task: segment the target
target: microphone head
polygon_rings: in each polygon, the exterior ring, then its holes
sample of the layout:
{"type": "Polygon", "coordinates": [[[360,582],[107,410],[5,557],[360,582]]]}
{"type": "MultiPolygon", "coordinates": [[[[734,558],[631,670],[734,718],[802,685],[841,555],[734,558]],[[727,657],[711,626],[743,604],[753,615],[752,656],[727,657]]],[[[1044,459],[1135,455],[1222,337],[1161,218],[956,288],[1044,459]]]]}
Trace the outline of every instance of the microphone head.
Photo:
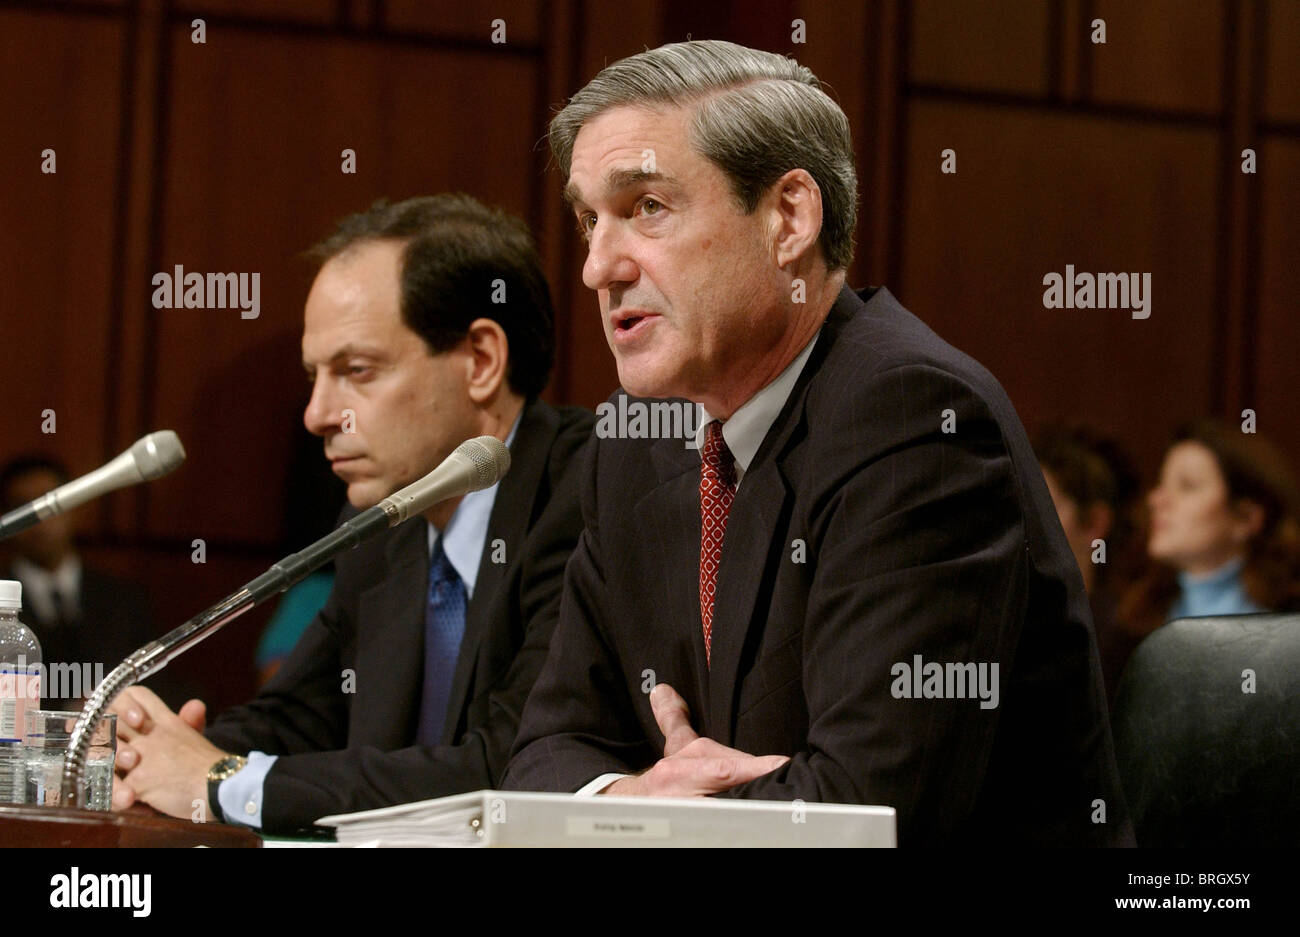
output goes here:
{"type": "Polygon", "coordinates": [[[490,487],[498,482],[506,473],[510,464],[510,455],[506,446],[493,436],[482,436],[462,443],[436,469],[385,499],[378,505],[388,517],[390,526],[422,513],[441,501],[490,487]]]}
{"type": "Polygon", "coordinates": [[[496,484],[508,472],[511,460],[509,449],[497,437],[485,435],[464,442],[454,451],[471,461],[474,474],[474,487],[470,490],[482,490],[496,484]]]}
{"type": "Polygon", "coordinates": [[[170,430],[162,430],[145,436],[132,445],[130,452],[133,460],[143,480],[151,480],[164,476],[177,468],[184,460],[186,456],[184,449],[176,433],[170,430]]]}

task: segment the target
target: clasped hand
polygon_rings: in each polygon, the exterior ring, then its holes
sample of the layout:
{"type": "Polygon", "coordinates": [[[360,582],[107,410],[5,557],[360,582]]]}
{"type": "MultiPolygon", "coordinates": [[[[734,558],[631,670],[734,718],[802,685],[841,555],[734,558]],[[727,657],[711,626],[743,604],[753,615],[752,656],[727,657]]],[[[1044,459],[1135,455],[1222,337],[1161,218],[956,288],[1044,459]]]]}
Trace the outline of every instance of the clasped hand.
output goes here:
{"type": "Polygon", "coordinates": [[[116,768],[119,778],[114,787],[112,805],[114,810],[123,810],[139,800],[168,815],[205,822],[213,816],[207,797],[207,771],[226,755],[202,735],[206,720],[206,704],[196,699],[188,701],[176,714],[153,692],[142,686],[134,686],[122,691],[110,708],[118,715],[116,768]]]}

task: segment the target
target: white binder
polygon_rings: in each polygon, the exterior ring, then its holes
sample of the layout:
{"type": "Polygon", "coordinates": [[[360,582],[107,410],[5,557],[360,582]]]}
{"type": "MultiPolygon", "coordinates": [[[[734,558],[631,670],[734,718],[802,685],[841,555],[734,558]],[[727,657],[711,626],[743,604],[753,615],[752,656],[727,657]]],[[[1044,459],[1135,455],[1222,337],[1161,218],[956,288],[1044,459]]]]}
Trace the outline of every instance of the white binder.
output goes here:
{"type": "Polygon", "coordinates": [[[712,798],[680,799],[608,797],[484,790],[398,806],[323,818],[316,823],[335,828],[339,845],[412,847],[896,847],[896,810],[888,807],[778,801],[724,800],[712,798]]]}

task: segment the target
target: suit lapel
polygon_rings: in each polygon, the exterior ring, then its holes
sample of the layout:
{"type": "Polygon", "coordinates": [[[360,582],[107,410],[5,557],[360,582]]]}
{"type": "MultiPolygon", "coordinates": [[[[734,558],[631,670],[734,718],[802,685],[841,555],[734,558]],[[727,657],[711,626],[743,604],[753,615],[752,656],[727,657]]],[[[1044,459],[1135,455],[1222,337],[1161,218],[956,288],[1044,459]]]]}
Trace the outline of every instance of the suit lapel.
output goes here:
{"type": "Polygon", "coordinates": [[[368,680],[358,681],[351,711],[352,728],[349,741],[391,749],[409,746],[415,734],[422,691],[425,605],[428,573],[427,524],[421,519],[411,519],[396,529],[386,547],[385,566],[390,572],[360,596],[358,620],[367,624],[358,636],[357,672],[371,675],[368,680]]]}
{"type": "Polygon", "coordinates": [[[467,607],[465,629],[449,696],[449,710],[442,737],[443,745],[452,743],[461,716],[469,701],[469,691],[482,646],[493,626],[498,596],[509,568],[519,560],[553,440],[559,428],[559,413],[544,402],[535,401],[526,405],[511,450],[511,467],[499,484],[489,520],[485,549],[477,573],[474,594],[467,607]],[[504,542],[507,563],[492,562],[493,544],[497,540],[504,542]]]}
{"type": "Polygon", "coordinates": [[[633,508],[633,523],[641,535],[636,542],[644,551],[643,555],[626,558],[631,568],[648,571],[647,579],[657,583],[656,608],[643,610],[645,620],[635,632],[649,659],[664,661],[662,666],[684,668],[691,678],[689,684],[663,673],[658,679],[673,685],[687,703],[694,720],[707,719],[708,676],[700,617],[698,579],[700,532],[698,489],[700,456],[694,449],[686,449],[679,438],[657,444],[650,453],[660,483],[645,495],[633,508]],[[681,638],[686,630],[688,641],[683,645],[681,638]]]}
{"type": "Polygon", "coordinates": [[[776,541],[778,532],[789,528],[788,518],[793,502],[793,491],[782,471],[782,459],[797,438],[795,432],[805,421],[805,401],[809,386],[852,311],[861,301],[845,286],[832,307],[815,346],[780,413],[766,435],[740,485],[728,519],[715,597],[711,654],[709,712],[710,737],[726,745],[733,745],[735,711],[739,695],[738,678],[743,663],[754,658],[770,611],[770,597],[763,607],[758,607],[759,597],[769,595],[777,568],[791,544],[776,541]]]}
{"type": "Polygon", "coordinates": [[[751,466],[739,488],[728,519],[715,598],[711,653],[710,688],[710,728],[721,732],[711,737],[723,744],[731,746],[737,679],[747,639],[752,629],[756,637],[761,635],[767,609],[762,609],[755,616],[755,608],[765,577],[771,575],[773,554],[781,555],[785,545],[775,542],[779,517],[784,513],[787,491],[773,460],[769,459],[751,466]]]}

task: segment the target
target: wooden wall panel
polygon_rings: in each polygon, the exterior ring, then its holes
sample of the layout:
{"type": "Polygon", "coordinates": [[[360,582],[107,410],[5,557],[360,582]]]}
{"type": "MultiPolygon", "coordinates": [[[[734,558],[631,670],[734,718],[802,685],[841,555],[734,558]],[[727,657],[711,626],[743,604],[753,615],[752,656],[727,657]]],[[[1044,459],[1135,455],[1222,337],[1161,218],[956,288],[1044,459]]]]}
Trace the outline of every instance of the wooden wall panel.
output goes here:
{"type": "MultiPolygon", "coordinates": [[[[797,4],[795,14],[806,21],[807,42],[791,49],[798,61],[813,71],[849,118],[853,131],[856,167],[859,181],[860,211],[864,213],[879,195],[874,186],[876,157],[887,155],[887,146],[866,130],[876,89],[872,87],[873,67],[883,51],[869,44],[874,37],[870,35],[870,10],[864,5],[824,5],[811,0],[797,4]]],[[[871,230],[869,224],[860,219],[855,271],[867,269],[863,258],[870,254],[870,244],[863,244],[862,232],[871,230]]]]}
{"type": "Polygon", "coordinates": [[[1093,0],[1094,17],[1106,22],[1106,44],[1087,44],[1095,101],[1203,114],[1216,114],[1224,105],[1224,36],[1227,12],[1220,0],[1144,0],[1140,4],[1127,0],[1093,0]]]}
{"type": "Polygon", "coordinates": [[[1259,431],[1275,439],[1288,453],[1294,467],[1300,469],[1300,395],[1297,391],[1297,362],[1300,358],[1300,317],[1297,313],[1297,299],[1300,295],[1300,227],[1297,223],[1300,213],[1300,139],[1268,141],[1261,153],[1262,170],[1257,181],[1262,191],[1260,238],[1261,250],[1259,285],[1258,333],[1252,349],[1262,378],[1257,385],[1258,400],[1233,402],[1235,411],[1248,406],[1257,409],[1259,431]]]}
{"type": "Polygon", "coordinates": [[[488,4],[455,5],[446,3],[431,3],[426,0],[386,0],[383,6],[385,12],[384,21],[389,28],[471,41],[489,42],[493,29],[492,22],[498,18],[505,21],[505,48],[521,43],[536,44],[542,35],[546,4],[538,0],[495,0],[488,4]]]}
{"type": "Polygon", "coordinates": [[[1119,433],[1151,460],[1175,421],[1209,407],[1216,350],[1212,348],[1215,257],[1214,223],[1216,179],[1211,171],[1218,141],[1210,131],[1158,127],[1017,109],[920,102],[912,108],[902,279],[894,286],[902,301],[947,340],[985,364],[1003,384],[1027,425],[1060,418],[1086,419],[1119,433]],[[1063,274],[1068,263],[1078,272],[1151,272],[1153,296],[1150,319],[1133,320],[1129,311],[1043,308],[1043,276],[1051,271],[1063,274]],[[957,151],[957,174],[941,174],[939,152],[947,146],[957,151]]]}
{"type": "MultiPolygon", "coordinates": [[[[684,41],[688,39],[720,39],[780,53],[789,52],[792,35],[792,21],[796,15],[796,3],[792,0],[713,0],[707,4],[685,0],[669,0],[662,5],[661,43],[684,41]]],[[[839,10],[846,0],[826,0],[824,7],[828,10],[839,10]]]]}
{"type": "Polygon", "coordinates": [[[950,0],[918,0],[908,6],[912,24],[908,74],[914,82],[957,88],[1042,96],[1047,93],[1050,70],[1050,4],[1039,0],[989,0],[979,3],[955,3],[950,0]]]}
{"type": "Polygon", "coordinates": [[[541,108],[536,116],[537,150],[546,168],[539,177],[536,206],[540,219],[534,226],[534,233],[547,277],[555,310],[556,348],[555,366],[543,397],[551,402],[571,400],[576,376],[571,354],[572,334],[576,325],[570,274],[575,245],[575,226],[561,195],[562,183],[551,159],[545,136],[550,116],[571,91],[579,35],[576,2],[563,0],[552,4],[543,22],[545,54],[543,64],[543,83],[539,89],[541,108]]]}
{"type": "Polygon", "coordinates": [[[1261,78],[1263,86],[1263,115],[1270,120],[1300,123],[1300,37],[1300,4],[1292,0],[1271,0],[1265,6],[1266,34],[1263,67],[1261,78]]]}
{"type": "Polygon", "coordinates": [[[312,271],[295,256],[328,231],[334,219],[367,206],[374,199],[464,189],[526,218],[542,167],[533,155],[533,115],[538,105],[533,65],[511,56],[284,37],[230,36],[227,55],[192,46],[185,30],[173,34],[170,73],[172,77],[156,270],[260,271],[262,310],[257,320],[242,320],[237,310],[162,309],[153,313],[156,354],[151,423],[187,425],[190,457],[204,467],[150,500],[148,530],[152,536],[199,536],[270,545],[278,540],[291,432],[305,398],[299,351],[301,312],[312,271]],[[357,176],[340,172],[340,151],[346,146],[357,150],[357,176]]]}
{"type": "Polygon", "coordinates": [[[864,95],[848,113],[855,141],[859,183],[859,214],[856,258],[847,282],[857,285],[878,284],[896,281],[900,219],[905,164],[903,159],[904,127],[907,110],[903,92],[907,85],[908,8],[902,0],[871,5],[863,47],[867,67],[864,95]]]}
{"type": "MultiPolygon", "coordinates": [[[[113,321],[110,284],[114,258],[122,96],[121,73],[126,27],[116,18],[90,16],[71,20],[42,13],[0,10],[0,124],[5,128],[0,157],[0,253],[7,260],[0,281],[0,346],[5,356],[0,427],[4,457],[24,450],[48,450],[66,461],[73,472],[89,471],[111,454],[104,430],[113,321]],[[42,150],[54,149],[57,173],[42,174],[42,150]],[[41,433],[41,412],[55,410],[55,434],[41,433]]],[[[89,528],[97,526],[99,514],[87,514],[79,520],[89,528]]]]}
{"type": "MultiPolygon", "coordinates": [[[[187,25],[192,18],[223,17],[234,17],[316,24],[327,24],[336,20],[339,5],[337,0],[184,0],[175,6],[176,17],[185,19],[187,25]]],[[[209,42],[216,43],[221,27],[213,31],[214,24],[208,23],[209,42]]]]}

